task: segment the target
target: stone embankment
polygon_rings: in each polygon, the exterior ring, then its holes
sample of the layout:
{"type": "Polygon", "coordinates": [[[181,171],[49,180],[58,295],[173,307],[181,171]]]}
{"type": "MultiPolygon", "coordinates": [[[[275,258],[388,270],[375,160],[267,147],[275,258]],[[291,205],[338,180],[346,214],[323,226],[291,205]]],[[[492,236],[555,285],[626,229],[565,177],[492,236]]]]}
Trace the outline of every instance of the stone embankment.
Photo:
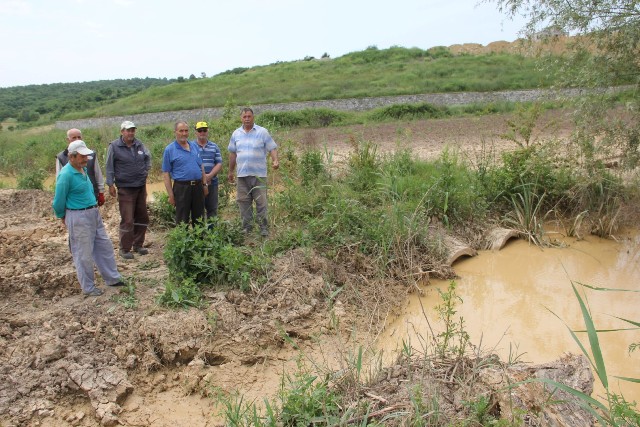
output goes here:
{"type": "MultiPolygon", "coordinates": [[[[341,111],[364,111],[396,104],[405,104],[428,103],[440,106],[449,106],[479,104],[504,101],[515,102],[548,101],[574,97],[586,92],[582,89],[570,89],[554,90],[533,89],[529,90],[482,92],[466,92],[436,93],[396,96],[326,100],[273,104],[250,105],[256,114],[268,111],[275,111],[280,112],[314,108],[326,108],[341,111]]],[[[194,121],[215,119],[222,116],[224,107],[151,113],[60,121],[56,121],[56,128],[60,129],[79,128],[83,129],[116,126],[125,120],[131,120],[140,126],[174,122],[178,120],[194,121]]],[[[611,88],[607,91],[618,91],[624,88],[611,88]]]]}

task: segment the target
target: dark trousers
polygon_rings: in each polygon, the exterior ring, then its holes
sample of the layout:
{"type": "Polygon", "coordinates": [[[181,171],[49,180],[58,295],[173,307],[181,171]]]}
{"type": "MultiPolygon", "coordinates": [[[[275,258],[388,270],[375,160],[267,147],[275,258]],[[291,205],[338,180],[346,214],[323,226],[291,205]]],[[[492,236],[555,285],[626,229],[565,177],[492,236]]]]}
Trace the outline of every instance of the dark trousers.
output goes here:
{"type": "Polygon", "coordinates": [[[147,197],[146,186],[140,187],[118,187],[117,191],[119,207],[121,218],[119,233],[120,247],[123,251],[128,252],[134,247],[142,247],[144,242],[149,220],[146,201],[147,197]]]}
{"type": "Polygon", "coordinates": [[[218,206],[218,184],[213,184],[209,185],[209,191],[207,197],[206,195],[204,200],[207,218],[211,218],[212,217],[217,216],[218,206]]]}
{"type": "Polygon", "coordinates": [[[179,182],[174,181],[173,188],[176,211],[176,224],[185,223],[190,223],[195,224],[196,221],[204,219],[204,214],[205,210],[204,205],[204,195],[202,183],[199,181],[194,185],[178,183],[179,182]]]}

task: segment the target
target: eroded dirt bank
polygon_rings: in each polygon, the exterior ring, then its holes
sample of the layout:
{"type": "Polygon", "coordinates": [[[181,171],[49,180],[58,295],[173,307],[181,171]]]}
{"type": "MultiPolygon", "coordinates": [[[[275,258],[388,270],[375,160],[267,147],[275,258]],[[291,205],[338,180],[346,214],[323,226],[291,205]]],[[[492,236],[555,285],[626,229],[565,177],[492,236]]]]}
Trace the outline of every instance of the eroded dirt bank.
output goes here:
{"type": "MultiPolygon", "coordinates": [[[[0,190],[0,380],[0,425],[81,426],[109,425],[162,426],[221,425],[211,399],[201,397],[215,391],[232,393],[236,390],[257,401],[275,396],[283,370],[294,371],[301,353],[331,369],[344,369],[345,355],[360,342],[371,342],[379,326],[403,300],[407,290],[401,286],[382,285],[370,279],[365,262],[356,256],[338,265],[311,253],[296,250],[275,260],[269,282],[249,293],[208,291],[206,309],[170,310],[156,305],[155,298],[162,290],[166,270],[162,260],[163,234],[151,228],[148,241],[150,255],[129,261],[117,260],[122,274],[136,278],[138,307],[127,309],[122,289],[108,289],[100,298],[81,297],[66,240],[66,229],[51,215],[51,193],[34,190],[0,190]]],[[[589,392],[593,379],[584,361],[566,359],[541,370],[526,366],[507,372],[497,364],[487,364],[488,370],[478,370],[480,389],[494,397],[499,408],[509,397],[496,391],[506,383],[550,371],[589,392]]],[[[409,404],[406,385],[420,367],[407,360],[383,371],[369,393],[384,399],[373,399],[374,409],[399,408],[409,404]]],[[[110,235],[115,239],[119,217],[112,199],[101,209],[110,235]]],[[[450,390],[448,412],[460,409],[465,396],[455,384],[445,384],[450,390]]],[[[541,404],[535,390],[524,390],[519,398],[524,409],[541,404]]],[[[563,417],[576,411],[570,406],[568,412],[555,409],[549,417],[562,420],[539,425],[569,425],[563,417]]]]}

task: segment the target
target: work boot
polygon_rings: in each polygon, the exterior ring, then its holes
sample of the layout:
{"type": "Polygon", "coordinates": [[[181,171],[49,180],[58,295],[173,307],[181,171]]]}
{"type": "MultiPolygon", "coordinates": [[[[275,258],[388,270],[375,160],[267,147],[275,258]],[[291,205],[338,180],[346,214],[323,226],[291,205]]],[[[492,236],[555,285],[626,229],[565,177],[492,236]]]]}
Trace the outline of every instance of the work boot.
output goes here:
{"type": "Polygon", "coordinates": [[[120,256],[125,259],[134,259],[134,255],[129,251],[125,251],[121,249],[119,252],[120,256]]]}
{"type": "Polygon", "coordinates": [[[147,249],[143,247],[135,247],[134,246],[133,251],[141,255],[146,255],[149,253],[148,249],[147,249]]]}
{"type": "Polygon", "coordinates": [[[104,293],[103,292],[102,290],[98,288],[94,288],[92,291],[84,294],[85,298],[88,297],[95,297],[100,296],[104,293]]]}

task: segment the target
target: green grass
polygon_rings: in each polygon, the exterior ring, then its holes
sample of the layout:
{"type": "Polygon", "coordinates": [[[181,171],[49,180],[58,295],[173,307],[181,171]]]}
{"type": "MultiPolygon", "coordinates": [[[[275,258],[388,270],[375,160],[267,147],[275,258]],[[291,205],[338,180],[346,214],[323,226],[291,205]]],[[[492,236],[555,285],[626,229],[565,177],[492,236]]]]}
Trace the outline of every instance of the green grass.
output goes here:
{"type": "Polygon", "coordinates": [[[222,107],[230,98],[238,105],[248,105],[317,100],[370,97],[440,92],[508,90],[543,87],[553,83],[537,69],[535,59],[512,54],[462,55],[454,56],[443,50],[438,54],[416,48],[393,47],[385,50],[372,49],[348,54],[338,58],[306,61],[294,61],[251,67],[238,74],[224,73],[205,79],[196,79],[161,87],[153,87],[129,97],[95,109],[69,113],[63,119],[120,115],[210,107],[222,107]]]}

